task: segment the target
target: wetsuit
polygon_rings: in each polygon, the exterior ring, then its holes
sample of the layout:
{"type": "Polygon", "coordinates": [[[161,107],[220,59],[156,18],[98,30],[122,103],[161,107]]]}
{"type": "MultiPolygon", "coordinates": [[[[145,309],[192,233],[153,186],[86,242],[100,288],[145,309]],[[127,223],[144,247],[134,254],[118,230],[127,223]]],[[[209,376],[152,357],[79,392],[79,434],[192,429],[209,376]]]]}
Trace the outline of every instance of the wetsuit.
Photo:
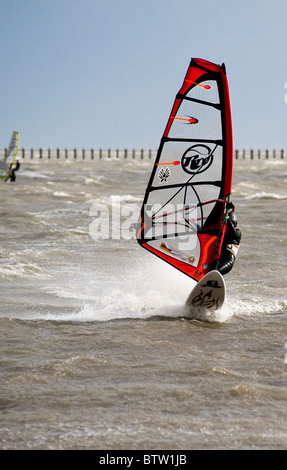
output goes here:
{"type": "Polygon", "coordinates": [[[230,220],[228,218],[227,224],[227,228],[223,242],[220,259],[217,267],[216,262],[212,265],[210,270],[215,269],[219,271],[223,275],[227,274],[232,268],[235,262],[235,261],[241,240],[242,235],[240,229],[234,227],[230,220]]]}
{"type": "Polygon", "coordinates": [[[10,165],[10,172],[9,177],[11,182],[14,182],[16,179],[15,171],[17,171],[18,170],[20,166],[20,162],[17,160],[14,168],[11,168],[12,165],[10,165]]]}

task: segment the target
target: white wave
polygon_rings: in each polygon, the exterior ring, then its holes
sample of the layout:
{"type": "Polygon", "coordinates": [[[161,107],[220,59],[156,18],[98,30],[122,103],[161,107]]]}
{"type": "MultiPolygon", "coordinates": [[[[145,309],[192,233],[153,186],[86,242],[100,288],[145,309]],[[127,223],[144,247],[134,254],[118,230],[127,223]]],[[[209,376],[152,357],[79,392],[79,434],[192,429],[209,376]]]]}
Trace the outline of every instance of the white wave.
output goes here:
{"type": "Polygon", "coordinates": [[[86,303],[81,311],[77,316],[77,319],[83,321],[108,321],[118,319],[132,318],[137,319],[147,319],[155,316],[170,317],[180,317],[184,314],[184,309],[182,305],[172,299],[168,299],[158,292],[151,292],[141,297],[133,293],[126,293],[120,290],[116,290],[101,297],[90,303],[86,303]]]}
{"type": "Polygon", "coordinates": [[[244,197],[245,200],[260,199],[275,199],[282,200],[287,199],[287,195],[280,195],[275,193],[271,193],[263,191],[262,192],[258,192],[254,194],[247,196],[244,197]]]}
{"type": "Polygon", "coordinates": [[[128,269],[116,274],[117,277],[110,279],[101,278],[96,282],[88,281],[77,287],[68,285],[64,286],[51,286],[50,292],[62,298],[73,298],[83,302],[83,307],[79,312],[68,315],[60,315],[58,319],[70,321],[98,321],[103,322],[122,319],[146,319],[155,317],[170,318],[189,318],[212,322],[225,322],[233,315],[227,304],[219,312],[203,314],[191,317],[185,308],[185,301],[195,284],[193,280],[168,265],[163,263],[159,260],[147,257],[147,262],[140,258],[139,265],[134,266],[132,272],[128,269]]]}
{"type": "Polygon", "coordinates": [[[63,191],[55,191],[53,194],[53,196],[60,197],[67,197],[69,198],[74,197],[74,196],[63,191]]]}
{"type": "Polygon", "coordinates": [[[260,298],[256,298],[248,300],[244,300],[233,298],[232,301],[227,301],[229,307],[228,307],[233,316],[254,317],[259,317],[263,315],[269,314],[271,315],[275,314],[286,313],[287,309],[287,300],[279,300],[272,298],[267,298],[263,300],[260,298]]]}
{"type": "Polygon", "coordinates": [[[20,174],[28,178],[35,179],[35,178],[40,179],[45,179],[52,178],[50,177],[54,174],[45,174],[45,172],[36,171],[26,170],[22,170],[21,168],[21,172],[19,169],[19,174],[20,174]]]}
{"type": "Polygon", "coordinates": [[[100,203],[113,206],[119,206],[122,204],[131,204],[138,203],[142,201],[142,198],[136,197],[129,194],[123,195],[117,195],[113,195],[105,196],[101,198],[97,198],[92,202],[99,203],[100,203]]]}
{"type": "Polygon", "coordinates": [[[96,178],[86,177],[85,180],[85,184],[88,185],[103,186],[109,180],[102,175],[96,178]]]}
{"type": "Polygon", "coordinates": [[[217,322],[222,323],[230,321],[232,317],[241,316],[259,317],[263,315],[286,313],[287,307],[287,300],[266,296],[262,299],[246,295],[245,290],[227,288],[227,293],[224,305],[219,311],[212,313],[208,312],[192,315],[186,310],[185,301],[195,284],[193,280],[159,260],[147,256],[146,258],[140,258],[131,271],[122,269],[118,273],[116,268],[112,278],[106,279],[104,275],[100,278],[93,277],[92,281],[89,275],[89,281],[82,280],[82,286],[77,286],[68,284],[51,288],[50,293],[54,293],[59,297],[69,299],[76,299],[78,304],[82,302],[82,308],[74,313],[56,316],[58,320],[87,322],[94,321],[104,322],[113,320],[128,319],[147,319],[155,317],[170,318],[187,318],[209,322],[217,322]]]}
{"type": "Polygon", "coordinates": [[[27,263],[17,262],[17,264],[6,264],[5,266],[1,266],[0,271],[0,278],[5,279],[3,280],[16,278],[17,279],[22,278],[20,279],[28,278],[26,279],[37,278],[45,278],[45,279],[50,277],[42,268],[34,263],[27,263]]]}

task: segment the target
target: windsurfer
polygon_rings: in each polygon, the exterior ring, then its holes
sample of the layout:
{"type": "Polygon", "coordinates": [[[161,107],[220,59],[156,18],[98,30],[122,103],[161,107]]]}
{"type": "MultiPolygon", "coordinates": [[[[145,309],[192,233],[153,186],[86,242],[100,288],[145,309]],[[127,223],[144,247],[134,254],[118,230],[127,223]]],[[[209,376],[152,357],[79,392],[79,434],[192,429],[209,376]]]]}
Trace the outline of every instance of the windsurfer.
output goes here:
{"type": "Polygon", "coordinates": [[[15,164],[15,167],[11,167],[11,164],[10,167],[9,178],[11,182],[14,182],[16,179],[15,171],[17,171],[18,170],[20,166],[20,163],[17,157],[15,164]]]}
{"type": "Polygon", "coordinates": [[[241,231],[237,226],[237,217],[233,209],[229,214],[227,222],[227,227],[224,238],[221,253],[220,259],[213,263],[212,264],[210,270],[216,269],[223,275],[229,273],[233,267],[235,262],[241,240],[242,235],[241,231]]]}

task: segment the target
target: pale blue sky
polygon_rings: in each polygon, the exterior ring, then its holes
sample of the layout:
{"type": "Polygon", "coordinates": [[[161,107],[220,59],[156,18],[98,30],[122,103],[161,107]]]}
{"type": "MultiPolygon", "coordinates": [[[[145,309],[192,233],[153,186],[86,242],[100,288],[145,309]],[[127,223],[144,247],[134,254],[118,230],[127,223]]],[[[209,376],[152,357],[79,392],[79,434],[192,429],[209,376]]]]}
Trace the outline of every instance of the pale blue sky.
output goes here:
{"type": "Polygon", "coordinates": [[[8,146],[13,129],[20,131],[20,148],[100,148],[157,149],[176,94],[181,85],[191,58],[198,57],[217,63],[225,62],[230,86],[235,148],[287,149],[287,105],[285,101],[287,74],[287,0],[174,0],[0,0],[1,21],[0,44],[1,85],[0,90],[0,149],[8,146]]]}

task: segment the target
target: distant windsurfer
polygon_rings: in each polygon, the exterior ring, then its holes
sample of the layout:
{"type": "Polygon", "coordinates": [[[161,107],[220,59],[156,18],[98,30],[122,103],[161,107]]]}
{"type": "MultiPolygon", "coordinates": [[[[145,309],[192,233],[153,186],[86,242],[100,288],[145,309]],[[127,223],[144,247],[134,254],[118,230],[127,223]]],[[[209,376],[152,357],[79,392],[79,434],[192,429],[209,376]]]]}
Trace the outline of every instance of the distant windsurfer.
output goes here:
{"type": "Polygon", "coordinates": [[[11,181],[9,182],[15,182],[16,178],[15,171],[17,171],[20,167],[20,161],[17,159],[16,158],[15,167],[12,167],[12,163],[10,166],[9,177],[7,178],[11,181]]]}
{"type": "Polygon", "coordinates": [[[213,263],[212,264],[210,270],[217,270],[223,275],[224,275],[230,272],[234,265],[240,244],[242,235],[241,229],[237,228],[237,217],[234,211],[234,207],[232,203],[230,203],[233,208],[229,214],[227,222],[227,226],[223,242],[220,259],[213,263]]]}

